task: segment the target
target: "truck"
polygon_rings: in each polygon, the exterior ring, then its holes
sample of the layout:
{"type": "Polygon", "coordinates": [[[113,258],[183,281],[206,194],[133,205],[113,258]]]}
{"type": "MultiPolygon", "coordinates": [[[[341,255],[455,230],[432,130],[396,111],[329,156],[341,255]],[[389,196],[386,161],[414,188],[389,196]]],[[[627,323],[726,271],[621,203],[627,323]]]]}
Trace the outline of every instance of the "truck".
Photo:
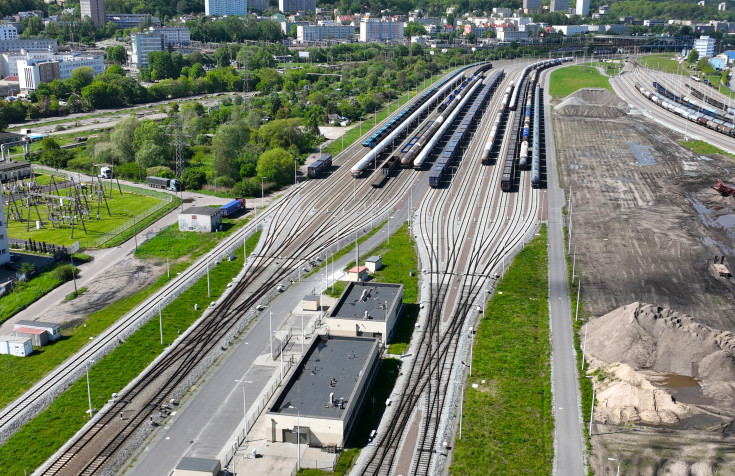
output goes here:
{"type": "Polygon", "coordinates": [[[100,169],[100,173],[98,174],[98,178],[103,179],[109,179],[113,178],[112,170],[108,167],[101,167],[100,169]]]}
{"type": "Polygon", "coordinates": [[[220,208],[223,217],[230,217],[236,214],[237,212],[246,208],[246,200],[243,198],[238,198],[224,205],[220,208]]]}
{"type": "Polygon", "coordinates": [[[164,189],[172,191],[178,191],[182,190],[181,183],[179,180],[159,177],[150,176],[146,178],[146,182],[148,186],[153,188],[164,189]]]}

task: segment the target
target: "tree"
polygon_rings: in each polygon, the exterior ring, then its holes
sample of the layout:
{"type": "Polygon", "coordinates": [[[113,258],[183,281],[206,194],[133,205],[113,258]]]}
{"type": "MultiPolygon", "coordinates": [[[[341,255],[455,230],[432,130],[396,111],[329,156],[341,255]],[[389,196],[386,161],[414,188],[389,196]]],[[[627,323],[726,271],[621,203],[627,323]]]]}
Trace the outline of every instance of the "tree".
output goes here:
{"type": "Polygon", "coordinates": [[[258,176],[262,177],[281,185],[291,182],[294,169],[294,157],[287,150],[280,148],[275,148],[263,153],[258,160],[257,170],[258,176]]]}
{"type": "Polygon", "coordinates": [[[187,168],[182,175],[182,182],[184,189],[189,190],[200,190],[206,181],[206,173],[200,168],[187,168]]]}
{"type": "Polygon", "coordinates": [[[135,150],[134,143],[135,131],[139,124],[137,117],[131,116],[118,122],[114,127],[110,135],[110,139],[115,148],[118,158],[123,162],[131,162],[135,160],[135,150]]]}
{"type": "Polygon", "coordinates": [[[168,153],[167,149],[158,144],[150,142],[146,142],[136,153],[136,159],[138,162],[140,167],[146,169],[152,167],[166,165],[168,158],[168,153]]]}
{"type": "Polygon", "coordinates": [[[217,129],[213,139],[214,159],[213,167],[216,176],[226,176],[234,178],[238,176],[238,171],[236,168],[236,159],[240,154],[244,146],[248,143],[250,136],[250,128],[242,122],[237,124],[226,124],[220,125],[217,129]]]}
{"type": "Polygon", "coordinates": [[[686,62],[690,64],[694,64],[698,62],[699,58],[699,54],[697,50],[693,49],[692,49],[688,55],[686,61],[686,62]]]}
{"type": "Polygon", "coordinates": [[[56,150],[60,149],[60,147],[57,141],[51,136],[47,136],[42,139],[41,144],[41,148],[44,152],[52,150],[56,150]]]}
{"type": "Polygon", "coordinates": [[[71,88],[75,91],[79,92],[85,87],[92,84],[94,77],[94,70],[90,67],[80,67],[74,70],[73,69],[71,76],[68,81],[71,88]]]}
{"type": "Polygon", "coordinates": [[[112,47],[107,47],[105,50],[105,55],[108,62],[120,64],[125,64],[127,60],[127,56],[126,51],[124,46],[119,45],[112,47]]]}

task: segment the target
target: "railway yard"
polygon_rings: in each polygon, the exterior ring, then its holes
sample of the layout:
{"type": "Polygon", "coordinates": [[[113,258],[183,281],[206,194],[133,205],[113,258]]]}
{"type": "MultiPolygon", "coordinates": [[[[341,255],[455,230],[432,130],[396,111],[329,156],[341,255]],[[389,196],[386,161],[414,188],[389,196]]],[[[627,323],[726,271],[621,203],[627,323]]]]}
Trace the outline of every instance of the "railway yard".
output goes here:
{"type": "MultiPolygon", "coordinates": [[[[698,155],[678,143],[686,137],[699,138],[730,152],[735,148],[724,109],[722,124],[699,120],[703,113],[662,107],[651,99],[656,83],[678,98],[697,90],[680,77],[647,71],[631,60],[611,82],[615,92],[583,89],[550,105],[547,93],[549,74],[571,58],[480,63],[453,71],[335,157],[326,157],[309,169],[309,179],[294,186],[130,314],[0,413],[0,428],[6,438],[42,406],[43,394],[59,394],[66,379],[82,375],[90,358],[98,358],[182,292],[182,288],[207,275],[210,264],[242,251],[246,239],[262,229],[261,240],[225,293],[132,383],[114,395],[85,427],[38,470],[37,474],[170,474],[188,449],[165,446],[177,419],[201,430],[189,443],[208,431],[210,415],[180,416],[200,398],[212,398],[205,381],[232,382],[230,375],[214,376],[211,365],[226,367],[221,358],[238,354],[242,400],[226,399],[241,411],[217,429],[225,446],[228,434],[238,435],[233,446],[248,449],[248,440],[265,440],[266,423],[254,424],[262,406],[246,407],[245,383],[265,386],[266,376],[248,382],[242,368],[277,374],[289,340],[275,333],[306,293],[318,294],[335,281],[334,254],[384,222],[388,233],[407,222],[420,260],[420,311],[409,349],[401,358],[401,372],[382,420],[355,463],[352,474],[385,475],[446,475],[460,424],[460,383],[465,379],[478,317],[513,257],[535,236],[542,222],[549,223],[549,265],[553,360],[551,373],[555,427],[553,468],[557,474],[583,475],[586,463],[597,474],[609,474],[608,458],[619,458],[628,474],[732,474],[735,407],[726,383],[719,384],[717,396],[676,387],[673,367],[638,366],[654,383],[686,404],[697,405],[697,418],[641,427],[633,417],[621,423],[601,410],[591,426],[592,453],[585,454],[574,356],[569,352],[572,320],[564,259],[566,249],[582,287],[582,319],[594,320],[636,301],[686,314],[711,331],[734,329],[733,283],[712,270],[714,256],[734,257],[735,198],[712,189],[718,178],[733,184],[735,169],[725,155],[698,155]],[[560,185],[566,191],[567,207],[563,215],[560,185]],[[563,225],[569,233],[570,245],[561,242],[563,225]]],[[[623,345],[603,350],[606,333],[615,328],[615,315],[590,327],[589,365],[593,368],[628,359],[623,345]]],[[[226,449],[209,456],[232,468],[248,463],[226,449]]],[[[600,409],[617,398],[612,390],[596,400],[600,409]]],[[[608,369],[598,372],[599,386],[609,389],[608,369]]],[[[286,358],[287,369],[300,357],[292,345],[286,358]]],[[[658,352],[676,352],[675,344],[662,342],[658,352]]],[[[688,106],[708,103],[702,94],[688,106]]],[[[735,370],[715,368],[719,377],[735,370]]],[[[345,266],[352,254],[337,261],[345,266]]]]}

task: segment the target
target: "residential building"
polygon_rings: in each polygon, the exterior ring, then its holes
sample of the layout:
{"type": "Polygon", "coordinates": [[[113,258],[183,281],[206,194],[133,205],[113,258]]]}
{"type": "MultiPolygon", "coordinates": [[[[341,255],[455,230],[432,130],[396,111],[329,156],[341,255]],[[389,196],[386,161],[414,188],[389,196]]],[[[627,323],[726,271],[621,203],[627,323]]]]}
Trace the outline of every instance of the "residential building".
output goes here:
{"type": "Polygon", "coordinates": [[[590,0],[577,0],[575,12],[576,14],[581,16],[585,16],[589,14],[590,2],[590,0]]]}
{"type": "Polygon", "coordinates": [[[94,25],[98,28],[106,24],[106,13],[104,0],[80,0],[80,10],[81,18],[87,16],[91,18],[94,25]]]}
{"type": "Polygon", "coordinates": [[[50,82],[56,79],[61,79],[60,68],[60,62],[48,59],[26,59],[17,61],[18,67],[18,75],[20,88],[23,90],[35,90],[41,82],[50,82]]]}
{"type": "Polygon", "coordinates": [[[133,35],[132,48],[133,48],[132,57],[132,63],[139,68],[148,65],[148,53],[155,51],[164,51],[164,40],[162,34],[149,32],[150,33],[141,33],[133,35]]]}
{"type": "Polygon", "coordinates": [[[700,58],[707,57],[714,57],[715,39],[709,36],[703,35],[699,39],[695,39],[693,47],[698,53],[700,58]]]}
{"type": "Polygon", "coordinates": [[[205,0],[205,14],[209,16],[222,16],[226,15],[230,16],[235,15],[247,15],[247,0],[205,0]]]}
{"type": "Polygon", "coordinates": [[[189,45],[191,42],[190,29],[187,27],[151,27],[149,31],[156,34],[160,34],[162,37],[164,47],[173,46],[189,45]]]}
{"type": "Polygon", "coordinates": [[[301,11],[308,12],[316,12],[316,0],[279,0],[279,10],[285,14],[288,13],[292,13],[301,11]]]}
{"type": "Polygon", "coordinates": [[[553,31],[562,34],[566,36],[572,36],[576,34],[583,33],[589,33],[589,25],[554,25],[552,27],[553,31]]]}
{"type": "Polygon", "coordinates": [[[248,2],[248,6],[251,11],[255,11],[260,12],[265,11],[269,6],[269,1],[267,0],[251,0],[248,2]]]}
{"type": "Polygon", "coordinates": [[[525,42],[528,38],[528,31],[516,31],[515,29],[508,27],[497,27],[496,30],[497,39],[502,42],[525,42]]]}
{"type": "Polygon", "coordinates": [[[404,39],[404,24],[400,22],[376,21],[367,19],[360,22],[360,42],[366,43],[373,42],[399,41],[404,39]]]}
{"type": "Polygon", "coordinates": [[[117,13],[115,14],[110,14],[106,15],[106,21],[114,23],[119,29],[130,29],[138,27],[146,18],[148,15],[152,26],[161,26],[161,20],[157,17],[144,14],[123,14],[117,13]]]}
{"type": "Polygon", "coordinates": [[[297,26],[297,40],[302,42],[307,41],[317,41],[329,39],[352,39],[355,35],[356,29],[352,26],[344,26],[340,25],[336,26],[326,25],[322,26],[316,25],[297,26]]]}
{"type": "Polygon", "coordinates": [[[105,68],[103,56],[98,56],[84,55],[77,53],[78,54],[56,55],[54,57],[60,64],[60,79],[64,80],[70,77],[73,71],[81,67],[90,67],[93,71],[93,76],[104,73],[105,68]]]}
{"type": "Polygon", "coordinates": [[[17,27],[10,25],[0,25],[0,41],[11,40],[17,40],[18,38],[17,27]]]}
{"type": "Polygon", "coordinates": [[[543,6],[542,4],[542,0],[523,0],[523,6],[524,12],[528,13],[531,12],[535,11],[539,11],[541,10],[543,6]]]}
{"type": "Polygon", "coordinates": [[[15,40],[0,40],[0,52],[5,52],[27,50],[43,50],[55,52],[58,51],[58,47],[57,40],[53,39],[17,39],[15,40]]]}
{"type": "Polygon", "coordinates": [[[558,12],[569,13],[569,0],[550,0],[550,9],[549,7],[550,12],[558,12]]]}
{"type": "Polygon", "coordinates": [[[10,262],[11,259],[9,249],[9,245],[7,233],[7,225],[5,221],[5,217],[6,217],[4,209],[3,200],[0,200],[0,265],[10,262]]]}

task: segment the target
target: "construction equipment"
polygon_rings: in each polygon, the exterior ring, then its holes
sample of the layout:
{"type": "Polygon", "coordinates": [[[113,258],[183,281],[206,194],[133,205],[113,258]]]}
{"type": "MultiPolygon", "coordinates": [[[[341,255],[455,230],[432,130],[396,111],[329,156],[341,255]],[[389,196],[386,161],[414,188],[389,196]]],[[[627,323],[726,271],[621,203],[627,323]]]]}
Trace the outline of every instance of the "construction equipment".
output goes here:
{"type": "Polygon", "coordinates": [[[717,185],[712,187],[712,188],[718,192],[724,197],[730,196],[734,196],[735,194],[735,188],[725,185],[719,178],[717,181],[717,185]]]}

